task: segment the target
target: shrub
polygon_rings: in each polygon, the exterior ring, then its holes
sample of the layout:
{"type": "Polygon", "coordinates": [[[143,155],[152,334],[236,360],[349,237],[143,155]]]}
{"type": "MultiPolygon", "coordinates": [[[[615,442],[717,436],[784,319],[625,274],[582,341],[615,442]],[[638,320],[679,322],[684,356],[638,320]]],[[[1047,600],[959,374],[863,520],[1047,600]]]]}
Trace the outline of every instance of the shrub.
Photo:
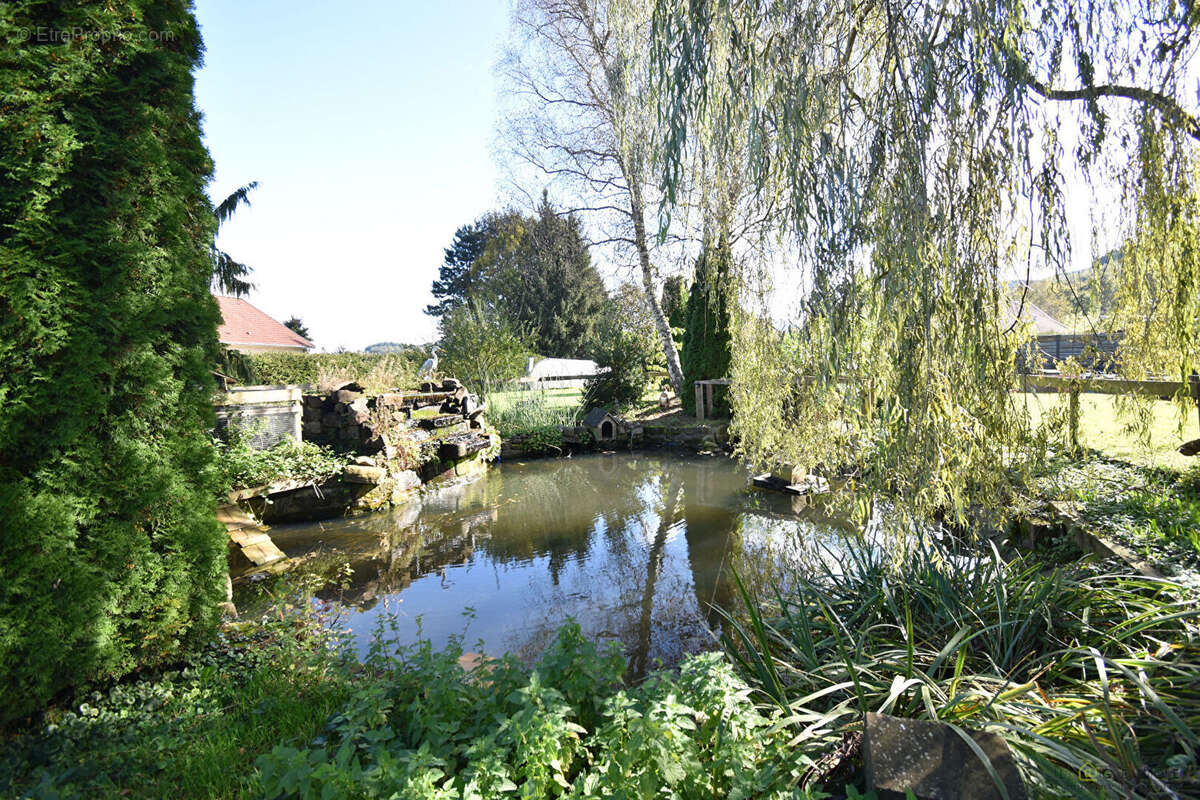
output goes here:
{"type": "Polygon", "coordinates": [[[685,660],[678,676],[662,672],[635,688],[621,689],[622,659],[612,651],[601,651],[583,637],[578,626],[570,623],[532,670],[511,658],[491,661],[469,673],[459,664],[460,644],[435,653],[426,643],[386,658],[379,649],[366,666],[375,679],[360,686],[340,713],[333,715],[325,733],[303,747],[279,746],[258,761],[263,795],[270,797],[456,798],[471,797],[805,797],[785,792],[801,771],[784,737],[771,735],[777,719],[758,711],[746,697],[748,690],[717,653],[685,660]]]}
{"type": "Polygon", "coordinates": [[[4,73],[5,105],[0,121],[0,222],[0,495],[0,661],[6,672],[0,694],[0,722],[28,713],[64,686],[179,657],[182,649],[211,634],[221,593],[227,546],[213,513],[216,476],[210,435],[219,312],[209,290],[215,217],[203,190],[212,168],[200,136],[191,78],[203,48],[188,4],[131,2],[7,3],[0,19],[0,71],[4,73]],[[36,29],[103,31],[107,36],[39,44],[22,39],[36,29]]]}
{"type": "MultiPolygon", "coordinates": [[[[637,405],[651,384],[651,369],[662,357],[656,334],[651,326],[644,324],[644,313],[636,313],[644,308],[644,299],[638,306],[630,301],[618,306],[603,322],[599,329],[596,359],[601,371],[585,383],[583,407],[588,409],[603,406],[623,410],[637,405]]],[[[635,300],[641,300],[640,295],[634,295],[635,300]]]]}

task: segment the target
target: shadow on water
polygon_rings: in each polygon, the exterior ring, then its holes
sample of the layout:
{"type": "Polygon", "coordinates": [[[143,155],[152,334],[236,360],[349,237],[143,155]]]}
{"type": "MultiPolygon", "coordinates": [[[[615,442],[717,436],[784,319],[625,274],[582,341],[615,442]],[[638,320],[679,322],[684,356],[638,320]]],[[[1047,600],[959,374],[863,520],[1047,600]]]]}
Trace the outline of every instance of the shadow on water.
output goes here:
{"type": "Polygon", "coordinates": [[[566,619],[575,618],[591,638],[619,641],[635,677],[694,652],[719,646],[717,607],[729,607],[736,596],[730,568],[763,589],[839,545],[848,533],[836,523],[794,511],[787,496],[747,489],[747,475],[737,463],[724,459],[655,454],[623,453],[503,464],[475,483],[429,494],[421,502],[363,517],[273,528],[273,539],[290,557],[320,552],[353,568],[348,588],[328,591],[323,598],[337,603],[358,647],[365,651],[381,618],[392,617],[402,643],[428,637],[437,647],[462,634],[467,646],[495,655],[509,651],[529,660],[537,657],[566,619]]]}

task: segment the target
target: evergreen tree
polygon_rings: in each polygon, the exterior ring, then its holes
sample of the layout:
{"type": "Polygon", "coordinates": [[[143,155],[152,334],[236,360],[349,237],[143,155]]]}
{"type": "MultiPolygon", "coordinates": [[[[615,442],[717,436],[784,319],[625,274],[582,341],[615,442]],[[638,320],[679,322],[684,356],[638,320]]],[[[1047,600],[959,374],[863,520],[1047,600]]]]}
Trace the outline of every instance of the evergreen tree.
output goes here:
{"type": "Polygon", "coordinates": [[[283,323],[285,327],[291,330],[303,338],[311,340],[311,336],[309,330],[300,317],[293,316],[283,323]]]}
{"type": "Polygon", "coordinates": [[[515,261],[518,279],[508,297],[508,305],[517,318],[532,334],[538,352],[549,357],[583,357],[589,355],[594,347],[607,296],[600,274],[592,263],[579,220],[575,215],[558,215],[545,195],[521,242],[520,257],[515,261]]]}
{"type": "Polygon", "coordinates": [[[682,328],[686,327],[687,311],[687,301],[684,280],[683,276],[669,276],[664,281],[662,292],[661,308],[669,323],[672,328],[682,328]]]}
{"type": "Polygon", "coordinates": [[[426,314],[441,317],[456,306],[461,305],[475,283],[474,269],[476,262],[483,253],[488,239],[488,226],[486,218],[481,219],[457,229],[451,245],[444,250],[444,259],[439,271],[439,278],[433,282],[432,293],[438,302],[426,308],[426,314]]]}
{"type": "MultiPolygon", "coordinates": [[[[697,259],[695,277],[690,290],[686,307],[686,321],[681,358],[685,381],[682,403],[686,410],[695,413],[694,381],[728,377],[731,355],[728,297],[731,257],[727,238],[723,235],[715,248],[706,246],[697,259]]],[[[728,413],[728,394],[725,387],[716,387],[714,393],[714,406],[717,413],[728,413]]]]}
{"type": "Polygon", "coordinates": [[[218,308],[208,289],[214,274],[210,251],[217,222],[203,190],[211,172],[191,89],[203,46],[188,4],[129,0],[125,2],[34,3],[17,1],[0,14],[0,62],[5,96],[0,131],[0,365],[0,661],[6,673],[0,693],[0,722],[29,712],[65,686],[172,659],[213,629],[226,568],[226,538],[215,517],[210,366],[218,361],[218,308]],[[104,31],[102,37],[38,39],[31,32],[104,31]]]}

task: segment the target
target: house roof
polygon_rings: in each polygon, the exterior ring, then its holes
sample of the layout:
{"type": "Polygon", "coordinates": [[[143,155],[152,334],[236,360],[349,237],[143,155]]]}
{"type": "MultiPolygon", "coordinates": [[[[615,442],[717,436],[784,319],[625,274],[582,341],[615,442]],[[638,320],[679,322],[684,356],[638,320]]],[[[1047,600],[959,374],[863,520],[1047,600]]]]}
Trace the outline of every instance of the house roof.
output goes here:
{"type": "Polygon", "coordinates": [[[1010,299],[1003,321],[1005,327],[1011,325],[1020,311],[1020,322],[1033,324],[1035,335],[1070,334],[1070,329],[1043,309],[1031,302],[1026,298],[1023,305],[1019,299],[1010,299]]]}
{"type": "Polygon", "coordinates": [[[271,347],[306,348],[314,347],[313,342],[297,334],[244,299],[225,296],[216,296],[223,320],[217,331],[220,342],[227,345],[247,345],[271,347]]]}
{"type": "Polygon", "coordinates": [[[547,378],[587,376],[596,375],[599,367],[595,361],[582,359],[554,358],[544,358],[533,365],[527,372],[527,377],[546,379],[547,378]]]}

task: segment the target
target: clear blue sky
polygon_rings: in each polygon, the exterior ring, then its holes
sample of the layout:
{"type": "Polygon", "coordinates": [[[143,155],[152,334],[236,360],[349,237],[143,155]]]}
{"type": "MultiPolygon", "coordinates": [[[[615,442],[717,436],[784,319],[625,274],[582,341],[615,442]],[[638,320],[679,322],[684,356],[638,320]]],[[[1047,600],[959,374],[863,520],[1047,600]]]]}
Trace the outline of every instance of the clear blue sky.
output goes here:
{"type": "Polygon", "coordinates": [[[296,314],[306,321],[320,349],[357,348],[382,340],[421,342],[434,338],[434,324],[421,312],[430,299],[429,288],[455,229],[498,203],[498,177],[491,153],[495,135],[496,91],[493,67],[508,30],[509,3],[505,0],[450,2],[256,2],[252,0],[198,0],[196,10],[207,49],[204,68],[197,75],[196,94],[216,172],[209,194],[218,201],[236,187],[255,179],[261,183],[247,207],[223,228],[219,246],[254,268],[252,302],[279,320],[296,314]]]}

